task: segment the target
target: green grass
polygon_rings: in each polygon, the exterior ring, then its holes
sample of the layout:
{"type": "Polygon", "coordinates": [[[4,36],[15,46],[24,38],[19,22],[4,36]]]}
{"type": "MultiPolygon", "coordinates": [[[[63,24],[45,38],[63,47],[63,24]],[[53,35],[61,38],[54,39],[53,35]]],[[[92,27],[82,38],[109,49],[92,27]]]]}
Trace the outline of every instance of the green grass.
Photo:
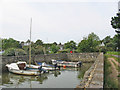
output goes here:
{"type": "Polygon", "coordinates": [[[106,57],[113,58],[117,61],[119,61],[120,59],[116,57],[111,55],[112,54],[106,54],[105,53],[106,57]]]}
{"type": "Polygon", "coordinates": [[[84,75],[86,71],[90,68],[93,63],[84,63],[84,64],[79,71],[80,71],[78,75],[78,78],[81,78],[79,79],[83,78],[84,75]]]}
{"type": "Polygon", "coordinates": [[[120,55],[120,52],[110,51],[109,50],[106,54],[116,55],[120,55]]]}
{"type": "Polygon", "coordinates": [[[112,61],[116,68],[118,71],[118,65],[113,61],[112,61]]]}
{"type": "Polygon", "coordinates": [[[111,79],[110,74],[112,74],[112,68],[110,62],[107,60],[109,56],[107,55],[105,55],[104,60],[104,88],[118,88],[118,83],[115,79],[114,81],[114,78],[112,78],[111,79]]]}
{"type": "Polygon", "coordinates": [[[120,77],[120,75],[117,76],[120,77]]]}

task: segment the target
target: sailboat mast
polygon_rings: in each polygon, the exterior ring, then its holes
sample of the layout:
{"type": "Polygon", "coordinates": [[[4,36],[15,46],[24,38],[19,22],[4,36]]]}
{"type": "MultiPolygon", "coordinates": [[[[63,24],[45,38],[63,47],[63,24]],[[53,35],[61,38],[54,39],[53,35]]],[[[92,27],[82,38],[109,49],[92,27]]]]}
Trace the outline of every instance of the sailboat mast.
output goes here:
{"type": "Polygon", "coordinates": [[[31,64],[31,35],[32,23],[32,19],[31,17],[30,28],[30,38],[29,51],[29,68],[31,64]]]}

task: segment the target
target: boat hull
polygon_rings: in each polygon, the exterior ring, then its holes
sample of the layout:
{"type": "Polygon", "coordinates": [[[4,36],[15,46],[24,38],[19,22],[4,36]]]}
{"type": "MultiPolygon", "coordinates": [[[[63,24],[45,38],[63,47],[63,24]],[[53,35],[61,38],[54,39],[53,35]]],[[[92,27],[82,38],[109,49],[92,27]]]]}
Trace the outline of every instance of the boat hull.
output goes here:
{"type": "Polygon", "coordinates": [[[25,70],[21,70],[9,69],[9,72],[16,74],[21,75],[34,76],[40,75],[41,73],[37,71],[25,70]]]}

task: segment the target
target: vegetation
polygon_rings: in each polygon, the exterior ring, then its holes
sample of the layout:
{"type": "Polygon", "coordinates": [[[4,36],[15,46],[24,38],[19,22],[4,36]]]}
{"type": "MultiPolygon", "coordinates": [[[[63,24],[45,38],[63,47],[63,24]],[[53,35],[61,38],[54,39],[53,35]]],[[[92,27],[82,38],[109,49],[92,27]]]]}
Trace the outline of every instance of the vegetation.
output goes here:
{"type": "Polygon", "coordinates": [[[53,44],[50,48],[50,53],[57,53],[59,49],[59,47],[55,44],[53,44]]]}
{"type": "MultiPolygon", "coordinates": [[[[73,51],[73,53],[91,52],[102,52],[106,53],[107,51],[114,52],[118,50],[118,40],[119,40],[118,37],[118,35],[115,35],[112,39],[110,36],[106,36],[103,40],[100,40],[98,36],[94,33],[93,32],[88,35],[88,36],[83,38],[83,40],[81,40],[78,44],[78,46],[76,42],[72,40],[67,42],[63,44],[59,43],[58,45],[56,42],[52,43],[45,43],[41,40],[39,39],[35,42],[31,42],[31,54],[35,55],[40,54],[44,54],[61,53],[70,53],[70,51],[73,51]]],[[[11,38],[7,39],[2,39],[2,47],[0,48],[6,52],[2,55],[17,55],[13,52],[17,49],[22,50],[23,53],[19,53],[19,55],[28,54],[29,54],[29,50],[30,40],[25,41],[27,42],[22,41],[22,42],[12,39],[14,38],[11,38]]]]}
{"type": "Polygon", "coordinates": [[[113,52],[108,51],[106,54],[116,55],[120,55],[120,52],[111,51],[113,52]]]}
{"type": "Polygon", "coordinates": [[[112,70],[110,62],[107,60],[109,56],[107,55],[105,55],[104,62],[104,88],[118,88],[118,83],[115,79],[114,81],[114,78],[111,78],[110,75],[112,72],[112,70]]]}
{"type": "Polygon", "coordinates": [[[8,56],[23,55],[26,55],[27,53],[22,49],[8,48],[10,49],[4,50],[6,51],[2,54],[8,56]]]}
{"type": "Polygon", "coordinates": [[[89,37],[84,37],[82,41],[78,44],[78,52],[95,52],[100,50],[96,49],[98,48],[96,47],[100,45],[100,40],[98,36],[96,34],[92,33],[87,36],[89,37]]]}
{"type": "Polygon", "coordinates": [[[90,67],[93,63],[84,63],[84,64],[79,70],[78,78],[81,78],[79,79],[83,78],[85,73],[90,67]]]}
{"type": "Polygon", "coordinates": [[[64,44],[64,49],[70,49],[70,51],[74,50],[78,47],[76,47],[76,44],[73,40],[64,44]]]}
{"type": "Polygon", "coordinates": [[[118,42],[116,44],[118,47],[118,51],[120,51],[120,13],[115,14],[118,15],[111,18],[112,20],[111,19],[111,24],[113,28],[117,30],[114,30],[117,32],[115,33],[119,33],[115,36],[119,38],[115,38],[117,39],[114,41],[118,42]]]}

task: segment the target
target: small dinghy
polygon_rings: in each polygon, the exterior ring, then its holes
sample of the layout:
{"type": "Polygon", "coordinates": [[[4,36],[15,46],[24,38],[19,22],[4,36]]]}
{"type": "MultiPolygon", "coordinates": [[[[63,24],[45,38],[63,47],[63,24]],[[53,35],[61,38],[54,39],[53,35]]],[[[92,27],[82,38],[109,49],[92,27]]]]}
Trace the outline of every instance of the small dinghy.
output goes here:
{"type": "Polygon", "coordinates": [[[29,69],[25,66],[27,65],[26,62],[19,62],[15,63],[7,64],[6,67],[8,68],[9,72],[16,74],[23,75],[39,75],[44,72],[42,71],[41,73],[38,68],[38,70],[35,70],[29,69]]]}

